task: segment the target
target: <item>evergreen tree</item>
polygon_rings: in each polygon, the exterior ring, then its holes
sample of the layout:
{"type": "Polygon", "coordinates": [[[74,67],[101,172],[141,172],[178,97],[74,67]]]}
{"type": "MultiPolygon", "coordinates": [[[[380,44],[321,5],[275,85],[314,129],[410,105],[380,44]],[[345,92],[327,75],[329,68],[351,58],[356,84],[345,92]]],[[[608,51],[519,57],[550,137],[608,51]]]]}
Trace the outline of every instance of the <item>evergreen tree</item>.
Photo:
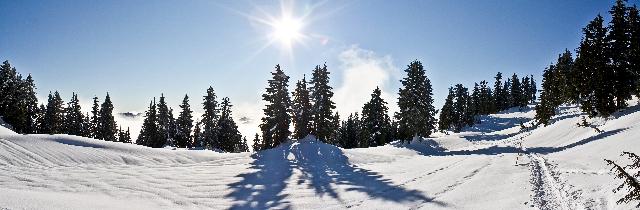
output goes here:
{"type": "Polygon", "coordinates": [[[529,103],[530,99],[530,94],[529,92],[531,88],[531,85],[529,76],[524,76],[526,77],[522,78],[521,83],[522,93],[519,99],[519,104],[525,106],[529,103]]]}
{"type": "Polygon", "coordinates": [[[480,88],[478,98],[479,102],[478,104],[479,108],[478,109],[478,113],[482,115],[486,115],[491,114],[496,112],[496,103],[494,97],[494,95],[487,81],[484,80],[480,82],[480,88]]]}
{"type": "MultiPolygon", "coordinates": [[[[272,72],[273,78],[268,81],[268,86],[265,93],[262,96],[267,105],[263,110],[264,114],[260,128],[262,132],[262,149],[267,149],[272,148],[286,141],[291,133],[289,129],[291,121],[291,116],[289,115],[291,108],[291,101],[288,90],[287,91],[289,77],[282,71],[279,65],[275,65],[275,72],[272,72]]],[[[316,104],[322,104],[326,100],[317,100],[321,97],[316,98],[314,97],[315,102],[314,111],[314,115],[316,126],[316,132],[320,131],[324,133],[325,126],[321,124],[316,124],[320,121],[324,120],[323,115],[325,113],[320,111],[326,109],[316,104]]],[[[320,73],[326,71],[322,71],[314,72],[314,80],[312,80],[314,94],[317,95],[321,93],[320,86],[320,73]]]]}
{"type": "Polygon", "coordinates": [[[629,7],[628,16],[629,38],[629,66],[632,72],[635,90],[635,94],[640,98],[640,16],[636,5],[633,5],[633,7],[629,7]]]}
{"type": "MultiPolygon", "coordinates": [[[[470,97],[468,101],[468,111],[467,113],[472,116],[475,116],[479,114],[480,110],[480,87],[478,83],[474,83],[474,88],[471,93],[470,97]]],[[[475,117],[470,117],[473,118],[475,117]]]]}
{"type": "MultiPolygon", "coordinates": [[[[628,156],[632,163],[625,166],[621,166],[615,163],[614,161],[605,159],[607,165],[612,166],[611,171],[615,173],[615,178],[623,180],[623,183],[618,186],[612,191],[616,193],[626,188],[626,195],[615,202],[618,204],[631,202],[636,201],[636,202],[640,201],[640,183],[637,178],[640,178],[640,172],[637,170],[640,169],[640,157],[634,153],[630,152],[623,152],[621,156],[628,156]],[[635,173],[633,172],[635,169],[635,173]]],[[[640,208],[640,203],[636,204],[636,208],[640,208]]]]}
{"type": "Polygon", "coordinates": [[[217,126],[218,134],[217,138],[219,142],[219,146],[218,148],[225,152],[237,152],[238,145],[242,144],[242,137],[235,122],[232,117],[231,109],[232,105],[231,105],[228,97],[224,97],[222,101],[221,106],[221,114],[217,126]]]}
{"type": "Polygon", "coordinates": [[[432,88],[430,81],[427,77],[422,64],[418,61],[414,61],[410,63],[405,71],[408,75],[401,82],[403,86],[399,90],[399,95],[398,102],[399,112],[396,113],[395,117],[398,121],[400,139],[407,140],[410,138],[423,137],[427,137],[431,135],[432,131],[435,127],[435,108],[433,107],[432,88]]]}
{"type": "Polygon", "coordinates": [[[99,118],[100,110],[98,98],[94,96],[93,100],[93,104],[91,114],[90,133],[90,137],[98,139],[97,138],[99,137],[99,133],[100,119],[99,118]]]}
{"type": "Polygon", "coordinates": [[[558,57],[557,63],[555,66],[557,73],[556,77],[558,88],[560,92],[559,99],[562,103],[575,103],[579,101],[579,94],[572,77],[573,77],[574,73],[574,61],[571,52],[565,49],[565,52],[558,57]]]}
{"type": "Polygon", "coordinates": [[[495,111],[500,111],[504,110],[508,107],[507,100],[507,93],[504,91],[502,81],[501,81],[503,77],[501,72],[498,72],[496,76],[494,77],[496,80],[494,84],[494,96],[495,106],[497,110],[495,111]]]}
{"type": "Polygon", "coordinates": [[[338,112],[335,112],[332,118],[330,119],[332,120],[330,126],[332,132],[331,132],[329,137],[327,139],[327,143],[334,145],[337,145],[338,143],[338,139],[339,133],[338,135],[338,130],[340,127],[341,120],[338,112]]]}
{"type": "MultiPolygon", "coordinates": [[[[533,77],[533,75],[531,75],[531,82],[530,99],[530,103],[535,103],[535,102],[537,98],[536,96],[537,92],[537,85],[533,77]]],[[[575,85],[571,85],[574,87],[575,87],[575,85]]],[[[572,88],[572,90],[574,89],[576,88],[572,88]]]]}
{"type": "Polygon", "coordinates": [[[514,106],[513,99],[511,92],[512,81],[511,78],[507,78],[507,79],[504,84],[503,90],[505,94],[505,109],[508,109],[514,106]]]}
{"type": "Polygon", "coordinates": [[[625,0],[617,0],[615,4],[609,12],[613,16],[608,28],[609,32],[605,38],[606,45],[605,52],[608,59],[608,71],[612,71],[613,75],[613,82],[612,84],[614,92],[612,92],[616,100],[616,105],[618,109],[623,108],[627,106],[626,100],[631,99],[633,91],[632,87],[634,82],[630,64],[630,50],[629,48],[630,42],[628,21],[626,17],[627,8],[625,4],[625,0]]]}
{"type": "Polygon", "coordinates": [[[157,140],[161,138],[159,131],[158,121],[157,118],[155,98],[150,102],[149,109],[145,112],[145,117],[140,133],[136,142],[136,144],[151,147],[158,148],[163,147],[164,143],[157,140]]]}
{"type": "MultiPolygon", "coordinates": [[[[36,133],[42,134],[46,134],[47,132],[45,127],[46,125],[45,121],[46,111],[47,109],[44,104],[41,104],[39,109],[38,110],[38,116],[36,120],[36,122],[37,128],[36,133]]],[[[49,95],[51,95],[50,93],[49,95]]]]}
{"type": "Polygon", "coordinates": [[[390,123],[390,119],[388,114],[388,110],[387,103],[381,97],[381,90],[377,86],[371,95],[370,101],[365,104],[362,111],[362,117],[363,129],[366,129],[366,132],[371,135],[368,139],[369,139],[368,146],[379,146],[383,145],[392,141],[391,136],[390,123]]]}
{"type": "Polygon", "coordinates": [[[259,134],[256,133],[253,141],[252,148],[254,152],[256,152],[262,150],[263,150],[263,146],[259,137],[259,134]]]}
{"type": "Polygon", "coordinates": [[[170,141],[171,125],[172,117],[170,117],[169,107],[165,101],[165,97],[162,93],[157,105],[157,110],[158,128],[160,135],[160,139],[159,137],[158,141],[162,142],[163,145],[171,145],[170,141]]]}
{"type": "Polygon", "coordinates": [[[87,112],[84,116],[82,124],[82,133],[81,131],[83,137],[86,137],[91,138],[91,121],[90,114],[87,112]]]}
{"type": "Polygon", "coordinates": [[[56,90],[53,94],[49,93],[48,101],[43,121],[42,129],[42,133],[53,134],[58,134],[64,132],[64,114],[63,101],[56,90]]]}
{"type": "Polygon", "coordinates": [[[203,138],[202,135],[201,128],[202,122],[200,121],[196,121],[196,124],[194,128],[193,136],[193,140],[190,147],[193,148],[204,148],[203,138]]]}
{"type": "Polygon", "coordinates": [[[536,105],[535,109],[536,113],[535,118],[539,124],[548,125],[551,117],[555,115],[555,110],[559,104],[560,90],[556,82],[557,74],[556,65],[551,65],[544,70],[542,84],[542,91],[540,95],[540,104],[536,105]]]}
{"type": "Polygon", "coordinates": [[[101,106],[99,113],[99,121],[98,134],[97,139],[100,139],[108,141],[117,141],[116,136],[117,126],[113,114],[113,105],[108,92],[104,101],[101,106]]]}
{"type": "Polygon", "coordinates": [[[249,150],[246,137],[243,137],[241,142],[236,146],[235,152],[239,153],[240,152],[249,152],[249,150]]]}
{"type": "Polygon", "coordinates": [[[311,121],[313,116],[312,110],[312,106],[310,102],[309,90],[306,85],[307,83],[304,76],[302,80],[297,82],[295,91],[293,93],[293,97],[292,114],[294,126],[294,135],[293,135],[295,139],[301,139],[305,137],[310,133],[311,129],[311,121]]]}
{"type": "Polygon", "coordinates": [[[468,118],[470,117],[468,106],[469,104],[468,102],[469,98],[468,89],[461,84],[457,84],[453,89],[454,95],[453,111],[452,124],[453,128],[456,133],[461,131],[463,127],[473,124],[473,120],[468,118]]]}
{"type": "Polygon", "coordinates": [[[454,94],[453,90],[450,86],[448,95],[442,108],[440,111],[439,119],[438,124],[438,128],[439,130],[444,131],[450,129],[452,125],[455,113],[454,112],[454,106],[453,108],[455,94],[454,94]]]}
{"type": "Polygon", "coordinates": [[[346,149],[360,147],[369,147],[371,142],[370,137],[364,130],[362,123],[364,123],[360,119],[358,113],[353,113],[348,116],[347,120],[342,122],[339,128],[337,134],[338,132],[337,144],[346,149]]]}
{"type": "Polygon", "coordinates": [[[23,126],[23,122],[19,122],[24,119],[23,115],[25,110],[20,110],[19,107],[20,95],[21,77],[16,71],[15,67],[12,67],[8,61],[4,61],[0,68],[0,116],[2,116],[3,120],[13,126],[15,130],[20,130],[23,126]]]}
{"type": "Polygon", "coordinates": [[[83,116],[77,94],[72,93],[72,97],[68,105],[66,110],[65,123],[65,133],[71,135],[82,136],[84,129],[83,125],[84,121],[84,116],[83,116]]]}
{"type": "Polygon", "coordinates": [[[188,96],[186,94],[180,107],[182,110],[180,113],[176,123],[177,125],[177,131],[175,139],[176,139],[176,147],[184,148],[189,146],[191,141],[191,132],[193,127],[192,110],[190,109],[189,100],[188,96]]]}
{"type": "Polygon", "coordinates": [[[219,117],[219,112],[218,103],[216,99],[217,97],[211,85],[207,90],[207,94],[204,98],[203,106],[204,112],[202,116],[202,139],[203,147],[213,149],[218,148],[217,131],[216,127],[219,117]]]}
{"type": "Polygon", "coordinates": [[[521,99],[523,94],[522,89],[519,77],[514,72],[511,79],[510,100],[511,107],[523,107],[527,105],[522,103],[521,99]]]}
{"type": "Polygon", "coordinates": [[[326,143],[335,131],[335,126],[332,125],[333,119],[333,109],[335,109],[335,104],[331,99],[333,96],[332,88],[329,84],[329,72],[325,63],[324,67],[316,66],[313,72],[311,81],[310,96],[313,103],[312,107],[313,119],[313,132],[317,138],[326,143]]]}
{"type": "Polygon", "coordinates": [[[23,100],[24,107],[26,111],[25,114],[26,114],[25,119],[25,124],[24,128],[21,132],[28,134],[37,132],[37,122],[36,122],[38,115],[38,102],[35,91],[36,89],[34,81],[30,73],[23,83],[22,89],[23,87],[22,93],[20,98],[23,100]]]}
{"type": "Polygon", "coordinates": [[[576,71],[578,88],[580,90],[581,108],[591,116],[601,115],[605,117],[616,111],[616,103],[614,95],[615,90],[613,88],[614,73],[607,67],[608,59],[605,52],[606,46],[605,38],[606,30],[603,26],[603,18],[599,14],[595,19],[588,24],[583,30],[584,36],[579,48],[574,70],[576,71]]]}

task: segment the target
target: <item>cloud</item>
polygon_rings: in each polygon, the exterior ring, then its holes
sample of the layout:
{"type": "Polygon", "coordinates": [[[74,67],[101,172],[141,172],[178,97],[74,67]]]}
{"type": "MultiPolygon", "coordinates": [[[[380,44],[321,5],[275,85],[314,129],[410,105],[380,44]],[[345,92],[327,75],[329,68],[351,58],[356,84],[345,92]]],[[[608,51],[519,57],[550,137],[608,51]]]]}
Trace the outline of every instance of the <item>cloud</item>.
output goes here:
{"type": "Polygon", "coordinates": [[[378,86],[382,91],[382,97],[388,104],[390,115],[397,110],[396,98],[389,86],[390,81],[396,79],[397,69],[394,65],[391,56],[387,55],[383,56],[378,55],[373,51],[362,49],[357,46],[352,46],[339,54],[339,70],[342,74],[342,83],[337,86],[334,97],[337,110],[343,118],[354,112],[361,112],[363,104],[370,100],[372,91],[378,86]]]}

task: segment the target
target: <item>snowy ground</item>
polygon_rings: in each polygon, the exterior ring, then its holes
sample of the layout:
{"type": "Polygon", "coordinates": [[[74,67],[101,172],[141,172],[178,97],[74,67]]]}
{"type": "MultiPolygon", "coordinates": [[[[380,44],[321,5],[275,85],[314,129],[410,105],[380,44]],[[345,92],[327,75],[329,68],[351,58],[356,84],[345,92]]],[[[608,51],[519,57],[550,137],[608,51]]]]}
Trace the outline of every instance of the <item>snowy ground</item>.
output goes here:
{"type": "Polygon", "coordinates": [[[640,153],[640,106],[633,102],[632,107],[608,119],[590,119],[601,132],[591,128],[577,127],[581,116],[576,107],[562,107],[560,115],[555,117],[552,125],[529,130],[521,128],[520,123],[529,126],[535,113],[530,108],[521,111],[514,109],[482,118],[482,123],[459,134],[437,134],[434,138],[406,145],[395,143],[382,147],[345,150],[306,139],[258,153],[224,154],[205,151],[154,149],[65,135],[17,135],[0,125],[0,209],[264,209],[268,208],[285,209],[478,209],[632,209],[635,204],[617,206],[614,201],[622,196],[611,191],[620,181],[614,179],[603,159],[621,160],[619,155],[623,150],[640,153]]]}

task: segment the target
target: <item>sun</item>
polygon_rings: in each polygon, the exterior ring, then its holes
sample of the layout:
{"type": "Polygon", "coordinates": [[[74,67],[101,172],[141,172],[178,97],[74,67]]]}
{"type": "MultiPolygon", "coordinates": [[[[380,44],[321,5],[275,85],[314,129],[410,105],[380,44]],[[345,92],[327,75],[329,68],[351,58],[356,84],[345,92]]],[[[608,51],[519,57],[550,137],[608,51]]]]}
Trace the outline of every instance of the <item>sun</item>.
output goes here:
{"type": "Polygon", "coordinates": [[[284,16],[277,20],[273,21],[270,25],[273,27],[272,38],[281,42],[284,46],[288,47],[292,46],[294,42],[300,41],[303,36],[301,31],[303,27],[303,23],[300,19],[296,19],[289,16],[284,16]]]}

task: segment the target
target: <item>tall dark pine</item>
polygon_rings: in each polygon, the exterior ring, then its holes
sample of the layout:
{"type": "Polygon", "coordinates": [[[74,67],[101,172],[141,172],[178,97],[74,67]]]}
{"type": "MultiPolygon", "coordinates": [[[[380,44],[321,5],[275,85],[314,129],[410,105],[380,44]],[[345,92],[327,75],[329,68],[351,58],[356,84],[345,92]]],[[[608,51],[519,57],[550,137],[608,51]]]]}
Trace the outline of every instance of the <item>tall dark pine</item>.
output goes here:
{"type": "Polygon", "coordinates": [[[22,87],[23,91],[22,90],[21,98],[24,102],[26,113],[25,126],[23,132],[28,134],[37,132],[37,126],[38,110],[39,112],[38,106],[38,102],[35,91],[36,89],[34,81],[30,73],[24,82],[22,87]]]}
{"type": "Polygon", "coordinates": [[[192,111],[190,108],[188,95],[187,97],[186,93],[181,105],[179,107],[182,109],[176,122],[177,126],[177,131],[175,139],[176,147],[184,148],[189,146],[191,139],[191,133],[193,126],[192,111]]]}
{"type": "Polygon", "coordinates": [[[338,130],[337,144],[346,149],[360,147],[370,147],[369,143],[371,142],[369,134],[365,131],[362,121],[357,113],[353,113],[348,116],[346,120],[342,122],[338,130]]]}
{"type": "Polygon", "coordinates": [[[544,70],[542,84],[542,91],[540,95],[540,102],[535,108],[536,113],[535,118],[539,125],[540,124],[548,125],[551,117],[555,115],[555,110],[560,100],[561,94],[560,89],[558,83],[557,85],[558,72],[555,65],[551,65],[544,70]]]}
{"type": "Polygon", "coordinates": [[[136,142],[136,144],[141,145],[157,148],[162,147],[164,143],[159,141],[160,135],[158,127],[155,98],[150,102],[149,107],[145,114],[145,117],[140,133],[136,142]]]}
{"type": "Polygon", "coordinates": [[[83,116],[77,94],[72,93],[72,97],[70,101],[67,106],[65,120],[65,133],[71,135],[82,136],[84,132],[84,125],[83,127],[84,120],[84,116],[83,116]]]}
{"type": "Polygon", "coordinates": [[[238,146],[242,144],[242,137],[235,122],[232,117],[231,106],[228,96],[222,99],[220,117],[217,125],[218,133],[219,149],[225,152],[237,152],[238,146]]]}
{"type": "Polygon", "coordinates": [[[259,134],[256,133],[253,141],[252,148],[254,152],[262,150],[263,146],[262,145],[260,137],[259,139],[259,134]]]}
{"type": "Polygon", "coordinates": [[[116,122],[113,115],[113,109],[114,107],[112,103],[110,97],[108,92],[104,101],[101,106],[99,116],[98,139],[109,141],[116,141],[116,135],[117,127],[116,122]]]}
{"type": "Polygon", "coordinates": [[[301,139],[305,137],[310,133],[311,129],[312,117],[312,105],[310,101],[309,89],[307,87],[307,82],[305,76],[304,78],[296,83],[296,88],[293,94],[292,114],[294,126],[294,133],[293,135],[295,139],[301,139]]]}
{"type": "MultiPolygon", "coordinates": [[[[537,88],[537,83],[536,83],[534,78],[533,75],[530,75],[531,81],[530,99],[530,103],[535,103],[536,99],[537,99],[536,95],[538,91],[537,88]]],[[[571,86],[575,87],[575,85],[573,85],[571,86]]]]}
{"type": "Polygon", "coordinates": [[[527,105],[522,103],[521,99],[523,94],[522,89],[519,77],[514,73],[512,76],[511,80],[510,93],[510,101],[511,107],[523,107],[527,105]]]}
{"type": "Polygon", "coordinates": [[[94,138],[98,138],[99,134],[99,130],[100,118],[99,120],[100,109],[98,97],[94,96],[91,114],[90,127],[89,132],[90,130],[90,137],[94,138]]]}
{"type": "Polygon", "coordinates": [[[362,120],[363,126],[366,131],[370,136],[368,146],[379,146],[383,145],[392,141],[391,136],[391,124],[388,112],[387,102],[384,101],[381,97],[381,90],[377,86],[371,95],[370,101],[365,104],[362,111],[362,120]]]}
{"type": "Polygon", "coordinates": [[[629,64],[632,71],[634,81],[635,93],[640,98],[640,15],[635,4],[634,6],[629,8],[628,15],[629,39],[629,64]]]}
{"type": "Polygon", "coordinates": [[[557,73],[556,77],[558,88],[560,92],[559,98],[562,103],[577,103],[579,100],[579,94],[575,82],[573,81],[574,71],[574,61],[572,55],[570,51],[565,49],[565,52],[558,57],[557,63],[555,66],[557,73]]]}
{"type": "Polygon", "coordinates": [[[613,86],[614,94],[616,101],[616,105],[618,109],[623,108],[627,106],[626,100],[631,99],[633,91],[633,86],[634,81],[630,66],[630,51],[629,47],[630,41],[630,37],[628,36],[629,28],[626,14],[627,8],[625,4],[625,0],[617,0],[615,4],[609,12],[611,14],[612,18],[608,28],[610,32],[605,36],[606,48],[606,56],[609,60],[608,66],[613,73],[613,86]]]}
{"type": "Polygon", "coordinates": [[[607,30],[603,26],[603,17],[599,15],[583,29],[584,36],[578,50],[578,57],[575,62],[576,82],[580,94],[581,108],[591,116],[608,116],[616,111],[616,103],[614,95],[615,90],[613,85],[615,76],[614,72],[609,69],[608,63],[609,59],[606,55],[606,49],[607,45],[605,41],[605,37],[607,30]]]}
{"type": "Polygon", "coordinates": [[[478,110],[478,114],[485,115],[491,114],[496,112],[496,104],[494,96],[494,94],[489,86],[488,82],[484,80],[480,82],[480,86],[478,98],[479,102],[478,105],[479,106],[478,110]]]}
{"type": "Polygon", "coordinates": [[[508,95],[504,90],[502,80],[502,73],[498,72],[496,76],[494,77],[496,80],[494,84],[494,92],[495,104],[497,111],[501,111],[509,107],[508,102],[507,95],[508,95]]]}
{"type": "Polygon", "coordinates": [[[455,93],[453,92],[453,88],[449,88],[449,92],[442,108],[439,113],[438,130],[445,131],[451,128],[453,122],[453,118],[455,114],[453,105],[454,103],[455,93]]]}
{"type": "Polygon", "coordinates": [[[452,121],[452,125],[454,132],[459,132],[466,126],[473,124],[473,115],[468,114],[470,111],[468,105],[469,105],[468,101],[470,100],[470,95],[469,97],[468,89],[461,84],[457,84],[453,89],[454,94],[453,113],[452,121]]]}
{"type": "MultiPolygon", "coordinates": [[[[266,107],[263,109],[264,113],[260,127],[262,134],[262,149],[267,149],[272,148],[286,141],[291,133],[289,130],[291,119],[290,113],[291,107],[291,101],[287,87],[289,78],[281,69],[279,65],[275,65],[275,71],[272,72],[273,78],[268,81],[268,86],[265,93],[262,95],[263,99],[266,103],[266,107]]],[[[317,117],[324,116],[319,114],[320,106],[313,110],[317,117]]],[[[314,88],[315,94],[320,94],[319,86],[314,88]]],[[[316,103],[321,103],[325,100],[318,100],[316,99],[316,103]]],[[[320,77],[320,75],[316,76],[314,71],[314,77],[320,77]]],[[[314,85],[319,85],[319,80],[314,85]]]]}
{"type": "Polygon", "coordinates": [[[207,90],[207,94],[203,98],[203,105],[204,113],[202,116],[202,138],[203,147],[213,149],[218,148],[217,131],[216,127],[219,117],[219,112],[218,103],[216,99],[217,97],[211,85],[207,90]]]}
{"type": "Polygon", "coordinates": [[[16,109],[19,100],[20,80],[20,76],[16,71],[15,67],[12,67],[9,61],[4,61],[0,68],[0,114],[6,122],[13,125],[15,127],[19,129],[20,125],[17,125],[19,120],[19,113],[21,111],[16,109]]]}
{"type": "Polygon", "coordinates": [[[196,121],[196,125],[194,127],[193,135],[193,139],[189,146],[192,148],[204,148],[203,138],[201,130],[202,121],[196,121]]]}
{"type": "Polygon", "coordinates": [[[398,102],[399,112],[395,113],[395,117],[398,121],[399,137],[403,140],[408,140],[412,138],[427,137],[431,135],[432,131],[435,127],[435,108],[433,107],[432,88],[430,81],[427,77],[422,64],[418,61],[412,61],[406,70],[407,76],[401,80],[402,86],[399,90],[399,97],[398,102]]]}
{"type": "Polygon", "coordinates": [[[48,101],[43,121],[42,129],[42,133],[53,134],[64,133],[64,114],[63,101],[57,91],[53,93],[53,94],[49,93],[48,101]]]}
{"type": "Polygon", "coordinates": [[[312,107],[313,119],[313,134],[322,141],[327,142],[335,131],[335,126],[332,126],[333,118],[333,109],[335,109],[335,105],[332,99],[333,95],[332,88],[329,84],[329,72],[325,63],[324,67],[316,66],[312,75],[310,91],[310,96],[313,103],[312,107]]]}
{"type": "Polygon", "coordinates": [[[521,81],[522,94],[520,95],[519,102],[521,105],[525,106],[529,103],[530,99],[530,94],[529,92],[531,88],[531,85],[529,76],[525,76],[521,81]]]}
{"type": "Polygon", "coordinates": [[[171,122],[173,117],[170,116],[169,108],[165,100],[165,98],[163,94],[162,93],[157,105],[157,107],[158,129],[161,136],[158,140],[159,141],[166,145],[170,145],[171,138],[170,140],[170,138],[172,130],[171,129],[171,122]]]}

